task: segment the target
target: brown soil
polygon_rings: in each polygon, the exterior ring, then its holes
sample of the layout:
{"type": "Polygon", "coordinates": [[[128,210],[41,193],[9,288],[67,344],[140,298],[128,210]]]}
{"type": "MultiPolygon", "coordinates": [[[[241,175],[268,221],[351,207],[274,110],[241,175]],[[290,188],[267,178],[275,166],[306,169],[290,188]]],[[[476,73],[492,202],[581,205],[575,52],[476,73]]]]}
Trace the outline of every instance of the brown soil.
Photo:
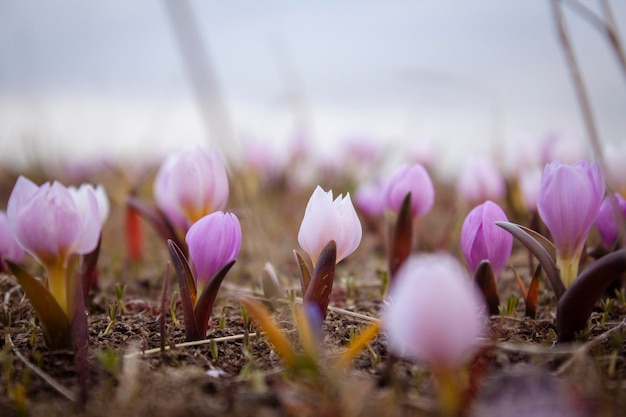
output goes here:
{"type": "MultiPolygon", "coordinates": [[[[126,259],[123,237],[123,198],[128,188],[111,174],[105,180],[113,200],[112,211],[103,234],[99,289],[92,293],[89,304],[89,371],[87,403],[79,403],[80,386],[72,352],[51,352],[46,348],[31,307],[13,277],[0,273],[0,296],[3,304],[0,313],[0,416],[208,416],[212,415],[313,416],[439,415],[436,399],[436,384],[427,365],[398,361],[391,367],[384,334],[377,337],[354,361],[348,370],[333,369],[332,360],[346,347],[354,333],[366,326],[368,320],[347,314],[350,310],[375,319],[382,308],[382,273],[386,268],[383,225],[374,223],[366,227],[361,247],[337,267],[331,310],[324,323],[322,369],[319,375],[289,372],[266,338],[254,335],[258,330],[253,323],[244,326],[238,296],[252,293],[261,296],[260,284],[261,270],[266,262],[272,262],[284,287],[298,291],[298,275],[292,251],[297,248],[297,229],[313,186],[294,189],[282,184],[260,186],[240,177],[234,185],[230,208],[241,217],[245,245],[234,268],[230,271],[219,294],[207,338],[216,342],[192,346],[175,346],[185,342],[184,329],[173,321],[170,311],[160,312],[160,289],[169,259],[165,244],[146,223],[145,259],[131,265],[126,259]],[[127,311],[118,309],[111,327],[108,311],[119,303],[115,295],[115,285],[126,286],[122,302],[127,311]],[[159,317],[163,313],[167,317],[166,352],[160,352],[159,317]]],[[[585,415],[626,416],[626,348],[624,344],[626,307],[616,298],[606,310],[598,303],[588,330],[575,345],[556,346],[554,298],[543,280],[537,319],[525,318],[522,299],[512,315],[491,317],[489,330],[469,368],[470,386],[465,401],[477,410],[494,400],[488,395],[503,375],[526,375],[537,390],[543,379],[554,377],[576,397],[585,415]]],[[[458,231],[466,210],[456,208],[454,194],[443,184],[438,185],[437,208],[417,224],[420,251],[446,248],[459,256],[458,231]]],[[[276,317],[295,344],[297,339],[287,299],[277,305],[276,317]]],[[[502,304],[512,295],[520,295],[511,271],[505,271],[498,284],[502,304]]],[[[511,261],[525,281],[529,281],[528,255],[524,249],[516,247],[511,261]]],[[[337,192],[351,190],[350,182],[322,181],[321,185],[337,192]]],[[[26,260],[27,269],[40,274],[34,262],[26,260]]],[[[182,308],[176,307],[176,319],[182,323],[182,308]]],[[[3,185],[3,196],[11,188],[3,185]]],[[[148,190],[140,194],[150,200],[148,190]]]]}

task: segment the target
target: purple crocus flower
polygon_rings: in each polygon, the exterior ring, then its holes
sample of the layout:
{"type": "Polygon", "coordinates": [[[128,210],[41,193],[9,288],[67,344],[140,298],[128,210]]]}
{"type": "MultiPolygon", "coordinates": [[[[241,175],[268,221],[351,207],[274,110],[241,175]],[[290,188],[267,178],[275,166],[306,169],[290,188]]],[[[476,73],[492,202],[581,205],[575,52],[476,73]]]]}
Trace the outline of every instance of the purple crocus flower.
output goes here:
{"type": "Polygon", "coordinates": [[[467,159],[464,164],[459,177],[458,184],[458,191],[461,197],[472,206],[483,202],[487,200],[499,200],[504,197],[505,189],[505,184],[503,176],[491,159],[481,155],[477,155],[467,159]]]}
{"type": "Polygon", "coordinates": [[[9,260],[15,262],[20,262],[25,252],[15,239],[11,232],[6,214],[4,211],[0,211],[0,271],[3,269],[2,260],[9,260]]]}
{"type": "Polygon", "coordinates": [[[337,250],[336,262],[337,263],[355,251],[359,245],[362,237],[362,229],[359,219],[353,206],[348,192],[344,198],[341,194],[333,200],[332,190],[325,192],[321,187],[317,186],[308,202],[298,235],[299,245],[307,252],[314,266],[323,248],[332,240],[336,242],[337,250]]]}
{"type": "Polygon", "coordinates": [[[596,226],[598,231],[604,248],[608,250],[613,246],[618,236],[620,229],[623,225],[626,218],[626,200],[618,193],[614,193],[613,195],[606,196],[602,201],[596,221],[596,226]]]}
{"type": "Polygon", "coordinates": [[[174,226],[187,231],[190,225],[209,213],[223,209],[226,205],[229,194],[228,178],[224,164],[216,152],[211,152],[200,146],[184,148],[179,154],[171,155],[161,166],[154,183],[154,193],[157,204],[174,226]]]}
{"type": "Polygon", "coordinates": [[[422,165],[416,164],[412,165],[404,165],[397,169],[391,176],[386,183],[384,195],[387,208],[398,214],[398,212],[407,193],[411,192],[411,211],[413,216],[420,217],[428,213],[433,208],[435,192],[432,181],[427,171],[422,165]]]}
{"type": "Polygon", "coordinates": [[[511,234],[496,225],[495,222],[500,221],[509,221],[503,210],[495,203],[491,201],[486,202],[473,208],[466,218],[463,224],[461,234],[461,242],[462,250],[470,271],[474,274],[482,260],[489,260],[497,279],[506,265],[510,256],[512,250],[513,240],[511,234]]]}
{"type": "Polygon", "coordinates": [[[219,211],[205,216],[196,222],[189,228],[185,239],[189,249],[189,256],[195,270],[195,277],[200,285],[207,282],[225,265],[236,258],[240,250],[242,242],[242,230],[237,216],[232,213],[226,213],[219,211]]]}
{"type": "Polygon", "coordinates": [[[567,288],[576,277],[578,272],[578,265],[584,244],[600,210],[600,205],[605,192],[605,186],[601,172],[597,163],[590,164],[583,160],[571,165],[558,161],[547,164],[544,168],[537,203],[539,214],[552,235],[556,249],[557,263],[564,283],[567,288]]]}
{"type": "Polygon", "coordinates": [[[480,313],[484,302],[461,264],[448,252],[428,255],[411,255],[400,268],[389,293],[389,306],[383,314],[383,325],[388,337],[389,349],[397,355],[408,359],[426,362],[436,369],[456,369],[477,346],[477,337],[483,332],[484,318],[480,313]]]}

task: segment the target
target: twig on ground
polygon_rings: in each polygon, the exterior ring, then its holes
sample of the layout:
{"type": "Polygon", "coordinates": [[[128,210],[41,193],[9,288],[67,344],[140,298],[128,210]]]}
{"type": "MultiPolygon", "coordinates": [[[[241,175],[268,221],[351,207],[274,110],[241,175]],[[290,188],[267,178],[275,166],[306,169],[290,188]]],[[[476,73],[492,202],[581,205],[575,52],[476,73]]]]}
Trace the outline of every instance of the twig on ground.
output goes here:
{"type": "MultiPolygon", "coordinates": [[[[201,340],[181,343],[173,346],[174,349],[179,348],[189,347],[202,345],[209,344],[213,342],[225,342],[245,339],[243,334],[238,335],[228,336],[201,340]]],[[[131,352],[131,353],[124,355],[124,359],[133,357],[138,356],[149,356],[154,354],[161,353],[161,347],[153,348],[142,351],[131,352]]],[[[247,337],[255,337],[259,334],[255,333],[250,333],[247,337]]],[[[165,351],[173,349],[169,346],[165,346],[165,351]]]]}
{"type": "Polygon", "coordinates": [[[65,398],[74,403],[78,403],[78,396],[68,389],[63,386],[57,381],[48,374],[38,367],[30,362],[26,357],[24,357],[14,344],[9,334],[7,332],[6,337],[6,342],[10,345],[12,350],[15,354],[23,363],[27,367],[65,398]]]}

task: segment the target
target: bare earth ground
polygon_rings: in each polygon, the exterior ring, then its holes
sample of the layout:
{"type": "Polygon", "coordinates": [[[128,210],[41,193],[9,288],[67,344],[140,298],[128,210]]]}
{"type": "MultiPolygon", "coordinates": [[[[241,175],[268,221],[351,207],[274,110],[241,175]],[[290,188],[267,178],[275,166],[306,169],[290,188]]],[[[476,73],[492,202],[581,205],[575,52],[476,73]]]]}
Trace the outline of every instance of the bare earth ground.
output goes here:
{"type": "MultiPolygon", "coordinates": [[[[111,215],[103,233],[99,289],[92,294],[89,305],[90,354],[89,397],[84,407],[78,404],[79,387],[72,352],[51,352],[45,346],[30,305],[11,275],[0,275],[1,318],[0,323],[0,416],[160,416],[258,415],[263,416],[389,416],[438,415],[433,378],[427,366],[399,361],[389,372],[385,335],[378,336],[354,361],[348,370],[325,368],[324,375],[318,378],[290,374],[267,341],[258,335],[253,323],[245,327],[238,298],[244,294],[262,295],[260,288],[261,271],[266,261],[273,264],[285,288],[297,289],[298,277],[292,250],[297,248],[297,233],[306,202],[314,187],[298,190],[280,184],[264,188],[243,179],[235,184],[229,206],[241,219],[245,242],[236,264],[226,278],[213,313],[208,338],[215,341],[194,346],[174,346],[185,342],[184,329],[175,323],[169,311],[160,312],[160,291],[169,258],[164,242],[146,224],[146,249],[144,259],[132,265],[126,260],[123,231],[123,200],[126,189],[114,175],[105,182],[113,201],[111,215]],[[166,313],[168,350],[160,353],[159,317],[166,313]],[[127,311],[118,308],[112,325],[107,311],[120,304],[115,295],[115,285],[126,286],[122,301],[127,311]],[[20,409],[20,392],[25,400],[26,410],[20,409]]],[[[626,306],[616,299],[606,308],[599,302],[588,331],[575,345],[555,346],[554,298],[543,280],[537,319],[523,318],[523,299],[512,315],[491,317],[482,347],[470,365],[474,404],[489,401],[490,381],[502,374],[557,375],[569,394],[578,396],[593,415],[626,416],[626,348],[624,344],[626,306]]],[[[383,224],[366,225],[363,242],[357,251],[338,266],[330,312],[324,324],[324,350],[328,364],[347,345],[354,333],[367,324],[369,320],[348,314],[352,311],[375,319],[383,306],[381,273],[385,268],[383,224]]],[[[449,188],[439,184],[435,211],[419,221],[418,246],[420,250],[448,249],[459,255],[458,232],[466,210],[458,207],[449,188]]],[[[511,272],[506,270],[498,284],[502,303],[519,292],[511,272]]],[[[527,252],[516,245],[511,261],[526,282],[530,279],[527,252]]],[[[275,312],[290,338],[297,339],[286,299],[275,312]]],[[[341,192],[352,190],[350,183],[325,180],[320,185],[341,192]]],[[[2,183],[2,201],[6,201],[14,178],[2,183]]],[[[31,271],[41,273],[29,259],[25,263],[31,271]]],[[[182,321],[182,309],[178,306],[175,319],[182,321]]],[[[530,383],[541,389],[541,376],[530,383]]],[[[176,287],[173,279],[169,296],[176,287]]],[[[148,190],[141,195],[150,199],[148,190]]]]}

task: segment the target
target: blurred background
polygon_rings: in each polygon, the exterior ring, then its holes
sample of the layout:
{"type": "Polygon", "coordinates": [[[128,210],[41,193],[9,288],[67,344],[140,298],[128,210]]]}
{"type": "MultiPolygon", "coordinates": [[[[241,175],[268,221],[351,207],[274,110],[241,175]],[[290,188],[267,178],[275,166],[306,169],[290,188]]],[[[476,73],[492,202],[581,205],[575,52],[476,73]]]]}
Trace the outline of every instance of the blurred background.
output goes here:
{"type": "MultiPolygon", "coordinates": [[[[379,145],[391,152],[433,153],[444,172],[455,172],[462,157],[473,152],[501,153],[517,143],[540,140],[555,131],[585,140],[585,131],[548,0],[500,1],[276,1],[192,1],[184,3],[161,1],[22,1],[0,0],[0,165],[18,167],[35,162],[53,163],[70,158],[83,160],[157,158],[176,148],[199,142],[211,144],[235,159],[246,148],[263,147],[281,159],[302,142],[316,157],[337,158],[339,147],[354,143],[379,145]]],[[[564,6],[565,17],[590,95],[602,141],[623,142],[626,134],[626,81],[606,40],[588,21],[564,6]]],[[[626,2],[612,1],[611,6],[623,39],[626,22],[626,2]]],[[[583,3],[594,10],[600,10],[593,1],[583,3]]]]}

